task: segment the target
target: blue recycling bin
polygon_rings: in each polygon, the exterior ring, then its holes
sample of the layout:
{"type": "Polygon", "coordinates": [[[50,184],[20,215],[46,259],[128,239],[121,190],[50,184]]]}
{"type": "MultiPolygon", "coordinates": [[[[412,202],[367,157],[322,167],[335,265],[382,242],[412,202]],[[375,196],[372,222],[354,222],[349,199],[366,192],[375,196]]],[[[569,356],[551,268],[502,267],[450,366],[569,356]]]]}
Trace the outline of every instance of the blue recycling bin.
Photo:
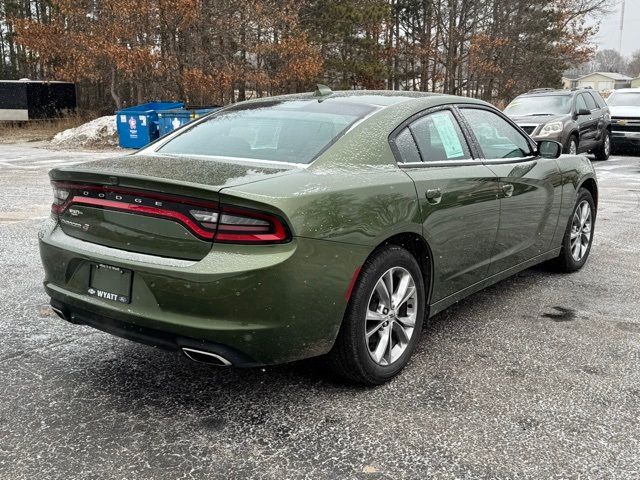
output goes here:
{"type": "Polygon", "coordinates": [[[116,112],[116,119],[119,141],[119,145],[123,148],[129,148],[138,149],[143,147],[159,137],[158,122],[158,112],[165,110],[180,108],[185,104],[181,102],[150,102],[147,103],[123,109],[116,112]]]}
{"type": "Polygon", "coordinates": [[[158,112],[158,125],[160,137],[161,136],[165,135],[182,126],[215,110],[220,107],[209,107],[205,108],[191,109],[182,108],[167,110],[165,110],[158,112]]]}

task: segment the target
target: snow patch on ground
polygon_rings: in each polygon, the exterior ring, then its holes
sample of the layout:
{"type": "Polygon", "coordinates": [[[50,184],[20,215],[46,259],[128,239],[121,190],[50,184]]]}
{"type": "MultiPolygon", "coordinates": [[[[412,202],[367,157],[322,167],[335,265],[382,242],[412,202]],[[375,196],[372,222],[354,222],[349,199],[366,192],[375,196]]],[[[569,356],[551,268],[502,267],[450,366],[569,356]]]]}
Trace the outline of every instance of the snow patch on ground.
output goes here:
{"type": "Polygon", "coordinates": [[[52,146],[71,149],[78,148],[112,148],[118,146],[118,140],[115,115],[100,117],[77,127],[65,130],[55,135],[51,142],[52,146]]]}

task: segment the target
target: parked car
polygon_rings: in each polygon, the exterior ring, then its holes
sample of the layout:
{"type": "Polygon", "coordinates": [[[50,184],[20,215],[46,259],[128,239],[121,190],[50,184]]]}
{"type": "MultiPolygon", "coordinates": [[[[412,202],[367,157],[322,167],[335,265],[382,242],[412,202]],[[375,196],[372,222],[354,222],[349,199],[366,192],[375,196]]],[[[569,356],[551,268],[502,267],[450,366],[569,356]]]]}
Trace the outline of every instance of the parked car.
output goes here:
{"type": "Polygon", "coordinates": [[[629,148],[640,149],[640,88],[619,89],[612,93],[607,100],[612,116],[612,139],[614,148],[629,148]]]}
{"type": "Polygon", "coordinates": [[[54,169],[50,173],[54,191],[51,220],[42,227],[39,244],[45,271],[44,285],[55,311],[64,319],[145,343],[183,352],[191,359],[219,365],[251,366],[281,363],[323,355],[336,372],[357,383],[378,384],[389,380],[406,365],[419,340],[424,321],[463,298],[535,264],[549,260],[565,272],[577,271],[587,262],[593,238],[598,192],[594,168],[584,156],[566,156],[560,162],[561,144],[545,140],[535,143],[501,112],[485,102],[462,97],[402,92],[332,92],[325,87],[316,93],[252,100],[224,108],[172,133],[133,155],[54,169]]]}
{"type": "Polygon", "coordinates": [[[590,89],[561,90],[547,89],[537,89],[519,96],[510,103],[504,111],[513,120],[536,141],[550,139],[560,142],[564,147],[564,153],[574,154],[591,152],[600,160],[605,160],[609,158],[611,150],[611,120],[608,106],[598,92],[590,89]]]}

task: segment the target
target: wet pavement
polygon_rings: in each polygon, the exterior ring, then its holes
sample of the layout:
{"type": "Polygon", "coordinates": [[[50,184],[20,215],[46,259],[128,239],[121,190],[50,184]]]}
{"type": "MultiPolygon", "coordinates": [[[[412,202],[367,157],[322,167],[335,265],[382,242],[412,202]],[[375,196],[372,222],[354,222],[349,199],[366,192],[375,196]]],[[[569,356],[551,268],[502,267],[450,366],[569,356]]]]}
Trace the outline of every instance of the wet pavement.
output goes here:
{"type": "Polygon", "coordinates": [[[316,360],[265,369],[217,369],[87,328],[64,323],[50,312],[42,286],[37,241],[38,226],[48,215],[51,197],[46,171],[54,165],[103,157],[108,154],[49,152],[27,145],[0,145],[0,353],[0,479],[278,478],[341,479],[472,478],[640,478],[640,157],[616,156],[606,162],[594,162],[600,181],[600,208],[592,254],[583,271],[563,276],[537,266],[468,298],[434,318],[407,369],[391,383],[374,389],[355,388],[336,381],[316,360]]]}

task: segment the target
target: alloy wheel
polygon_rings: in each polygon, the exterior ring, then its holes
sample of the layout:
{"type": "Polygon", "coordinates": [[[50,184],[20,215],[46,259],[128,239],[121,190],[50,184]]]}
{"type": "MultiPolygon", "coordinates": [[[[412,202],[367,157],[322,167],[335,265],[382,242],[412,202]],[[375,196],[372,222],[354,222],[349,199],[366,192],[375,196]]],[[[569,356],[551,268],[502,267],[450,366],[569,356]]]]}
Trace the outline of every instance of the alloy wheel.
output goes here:
{"type": "Polygon", "coordinates": [[[592,213],[589,203],[584,199],[575,210],[572,221],[570,241],[570,246],[573,259],[577,262],[581,261],[587,251],[591,241],[592,219],[592,213]]]}
{"type": "Polygon", "coordinates": [[[572,155],[576,155],[577,153],[577,145],[576,141],[572,139],[570,143],[569,152],[572,155]]]}
{"type": "Polygon", "coordinates": [[[384,366],[391,365],[400,358],[406,349],[414,333],[418,309],[418,296],[414,279],[409,271],[401,267],[393,267],[385,272],[378,280],[370,297],[367,310],[365,331],[367,348],[371,357],[376,364],[384,366]]]}
{"type": "Polygon", "coordinates": [[[610,135],[607,134],[605,137],[604,142],[604,150],[605,156],[609,157],[611,150],[611,142],[610,135]]]}

